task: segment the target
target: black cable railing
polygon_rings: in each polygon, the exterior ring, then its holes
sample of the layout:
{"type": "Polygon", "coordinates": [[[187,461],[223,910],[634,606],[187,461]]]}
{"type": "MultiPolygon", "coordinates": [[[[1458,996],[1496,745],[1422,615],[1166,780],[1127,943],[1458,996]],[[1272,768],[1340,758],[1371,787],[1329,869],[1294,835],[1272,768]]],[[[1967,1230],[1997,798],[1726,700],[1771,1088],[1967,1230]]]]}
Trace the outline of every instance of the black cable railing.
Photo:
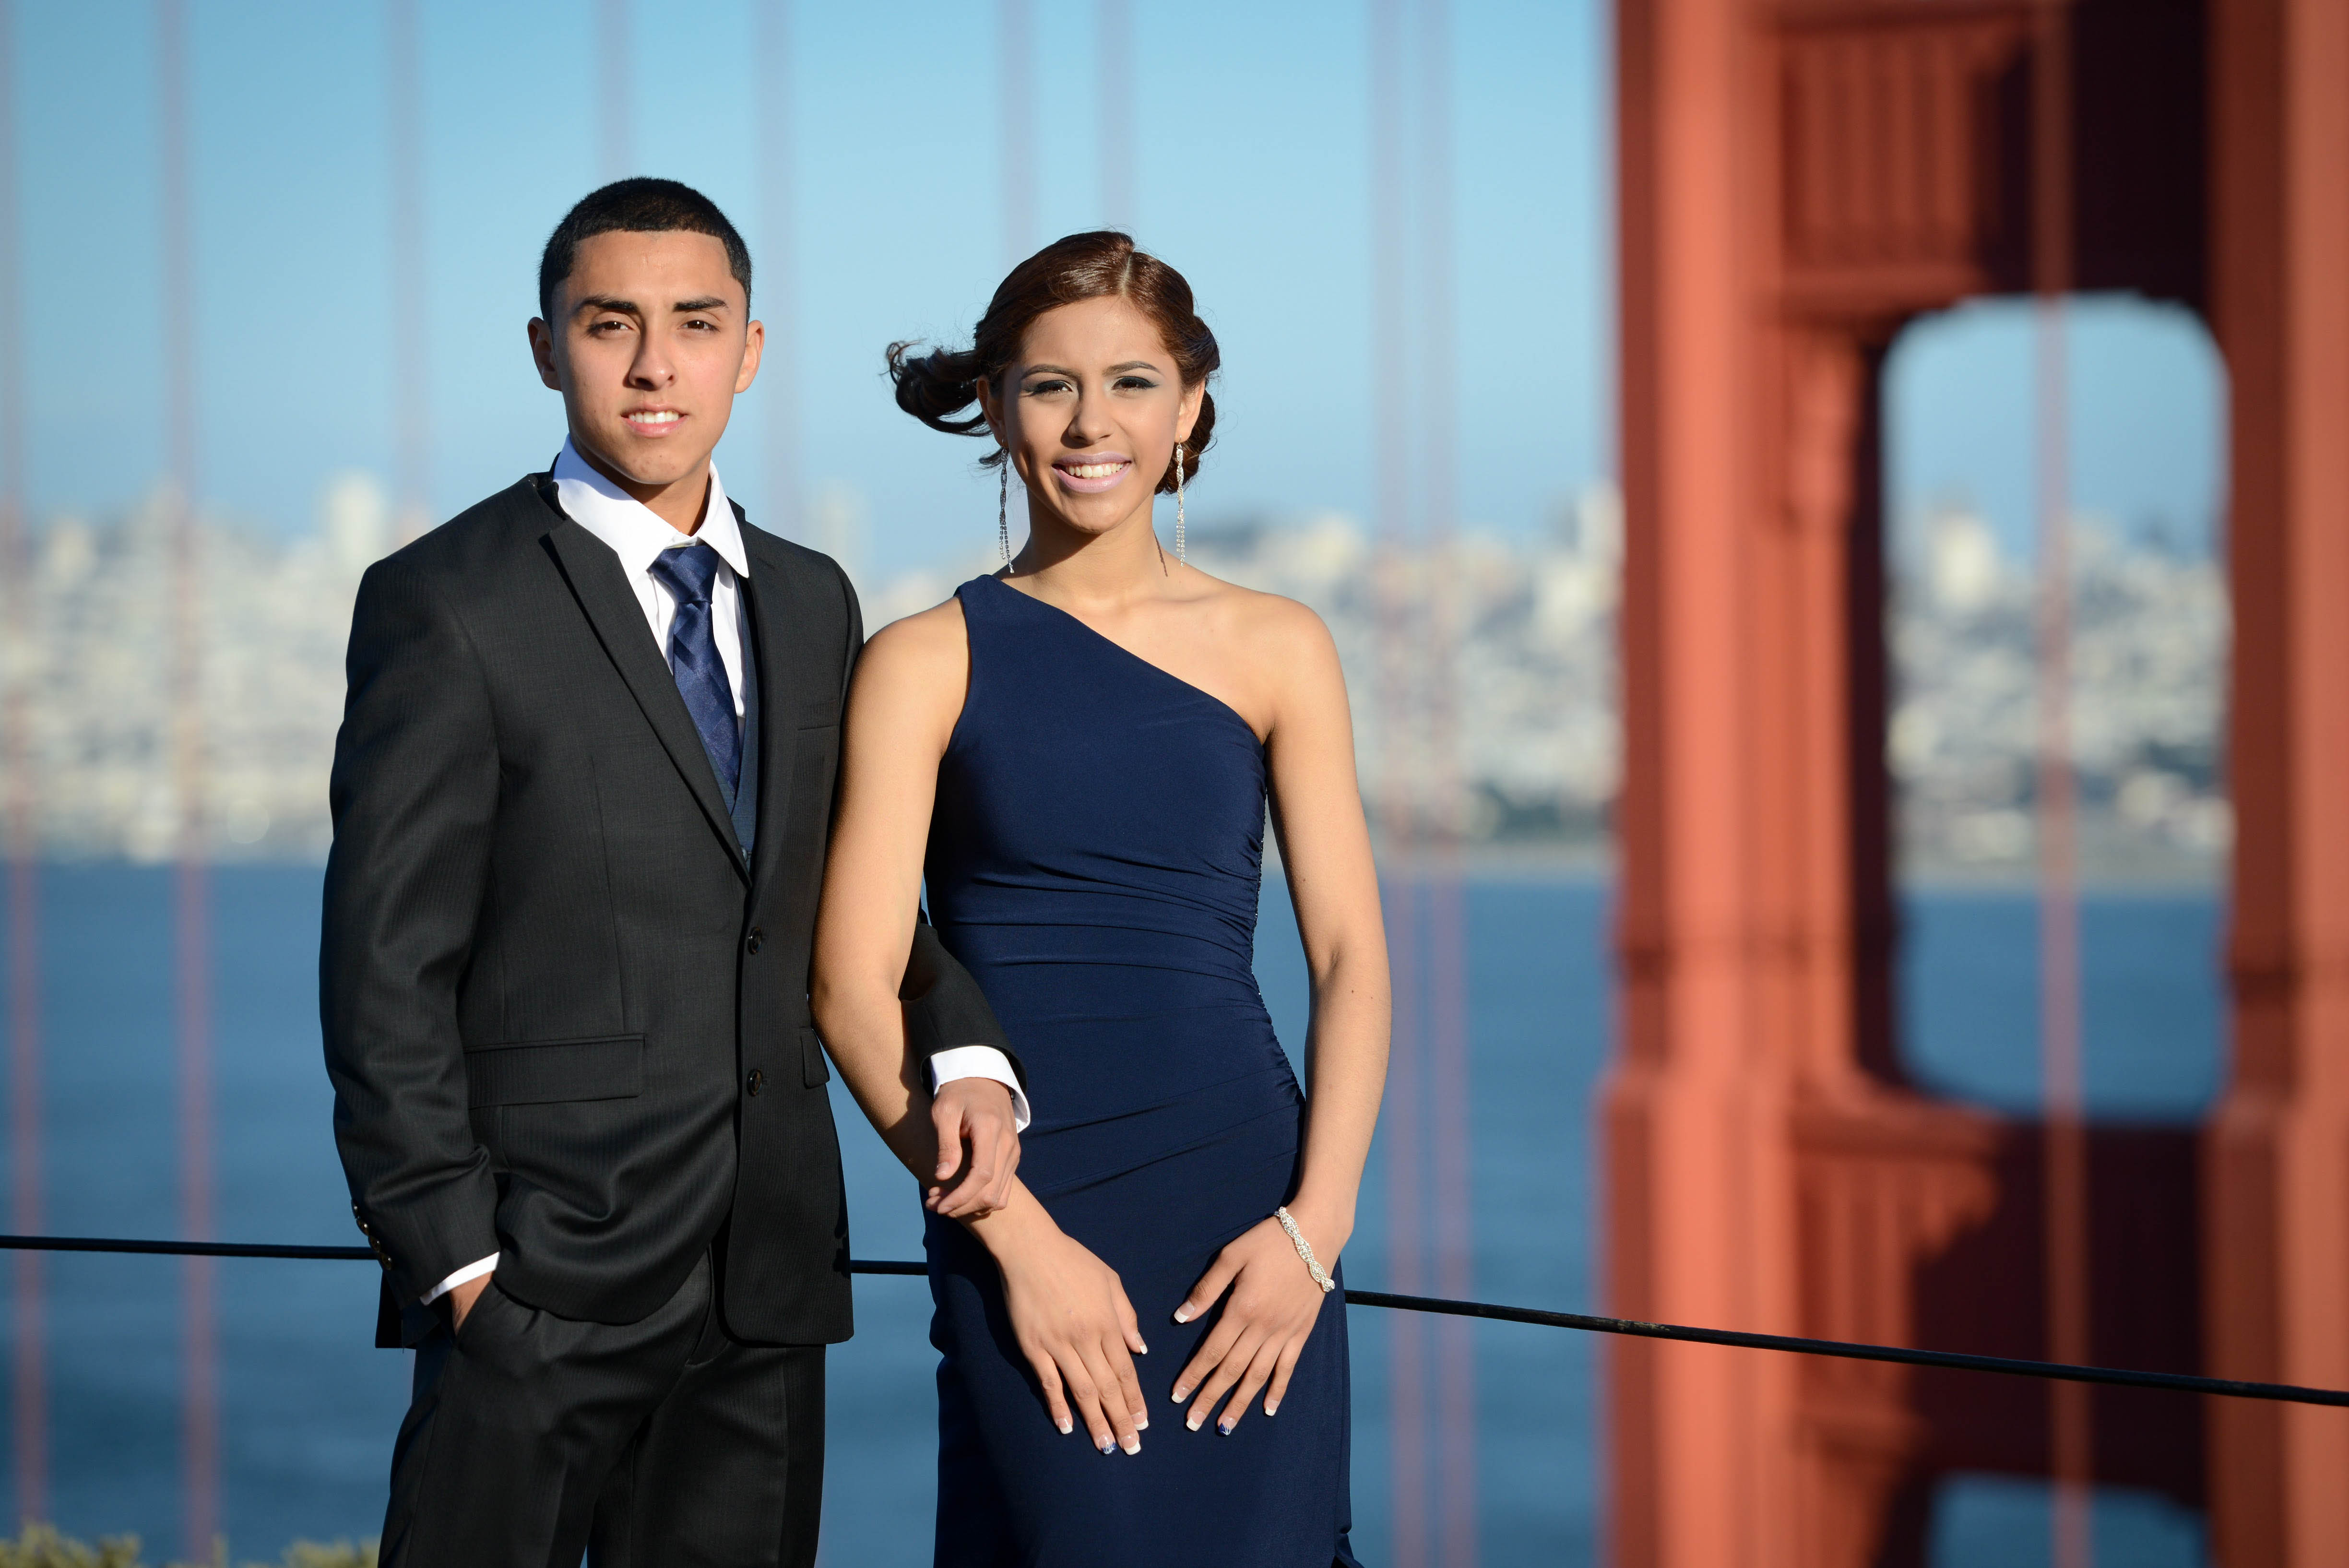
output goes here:
{"type": "MultiPolygon", "coordinates": [[[[1349,1305],[1417,1312],[1652,1339],[2210,1396],[2349,1407],[2349,1391],[2033,1360],[1684,1325],[1349,1288],[1344,1294],[1349,1305]]],[[[366,1247],[8,1235],[0,1235],[0,1251],[377,1262],[366,1247]]],[[[851,1260],[851,1273],[921,1277],[927,1272],[925,1263],[903,1260],[851,1260]]]]}

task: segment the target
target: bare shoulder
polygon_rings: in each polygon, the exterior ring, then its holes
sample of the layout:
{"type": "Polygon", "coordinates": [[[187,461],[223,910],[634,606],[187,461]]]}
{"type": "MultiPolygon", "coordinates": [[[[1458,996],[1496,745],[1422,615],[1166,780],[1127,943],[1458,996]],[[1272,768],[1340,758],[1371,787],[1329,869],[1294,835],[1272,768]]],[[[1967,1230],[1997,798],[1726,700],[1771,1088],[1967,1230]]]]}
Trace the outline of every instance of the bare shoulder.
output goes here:
{"type": "Polygon", "coordinates": [[[968,635],[959,600],[951,597],[938,605],[890,623],[868,639],[860,663],[860,676],[865,667],[878,666],[883,675],[935,676],[965,669],[968,662],[968,635]]]}
{"type": "Polygon", "coordinates": [[[1232,584],[1198,573],[1205,590],[1201,596],[1212,633],[1224,645],[1240,650],[1250,666],[1280,680],[1309,670],[1314,676],[1337,667],[1335,642],[1321,618],[1309,607],[1288,597],[1232,584]]]}
{"type": "Polygon", "coordinates": [[[851,732],[890,738],[889,743],[902,750],[919,736],[942,747],[961,711],[968,680],[968,637],[958,600],[953,599],[889,624],[869,639],[858,662],[849,701],[851,732]]]}

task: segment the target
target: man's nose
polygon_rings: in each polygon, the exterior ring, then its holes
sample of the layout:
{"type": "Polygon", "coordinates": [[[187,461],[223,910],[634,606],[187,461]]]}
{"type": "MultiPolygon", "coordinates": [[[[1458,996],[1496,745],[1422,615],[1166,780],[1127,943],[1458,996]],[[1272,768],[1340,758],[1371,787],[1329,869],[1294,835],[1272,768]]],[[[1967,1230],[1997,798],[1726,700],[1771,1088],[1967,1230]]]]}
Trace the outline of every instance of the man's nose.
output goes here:
{"type": "Polygon", "coordinates": [[[667,385],[674,378],[674,371],[663,347],[654,335],[647,333],[642,337],[638,352],[632,362],[628,375],[628,385],[641,389],[651,389],[667,385]]]}

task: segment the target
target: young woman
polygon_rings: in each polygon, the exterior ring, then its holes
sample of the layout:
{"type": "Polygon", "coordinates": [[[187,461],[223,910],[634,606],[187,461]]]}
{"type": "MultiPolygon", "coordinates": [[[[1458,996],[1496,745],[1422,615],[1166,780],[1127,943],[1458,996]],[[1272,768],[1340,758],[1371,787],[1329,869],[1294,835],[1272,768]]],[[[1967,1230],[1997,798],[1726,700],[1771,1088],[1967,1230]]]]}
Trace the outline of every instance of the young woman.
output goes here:
{"type": "Polygon", "coordinates": [[[1387,957],[1340,663],[1325,627],[1301,605],[1217,581],[1181,559],[1181,487],[1210,440],[1217,348],[1180,275],[1115,233],[1069,236],[1025,261],[1000,285],[968,352],[888,352],[900,405],[937,430],[993,438],[988,462],[1027,489],[1030,538],[1005,568],[874,637],[854,677],[812,992],[819,1028],[859,1103],[908,1167],[927,1181],[938,1165],[925,1088],[908,1066],[897,993],[924,879],[939,938],[979,982],[1022,1058],[1036,1108],[1016,1178],[928,1198],[927,1241],[942,1412],[936,1554],[939,1564],[1327,1568],[1349,1563],[1348,1371],[1342,1294],[1332,1293],[1383,1085],[1390,1022],[1387,957]],[[1307,1103],[1275,1037],[1251,970],[1268,798],[1313,981],[1307,1103]],[[1154,535],[1154,495],[1177,495],[1176,548],[1154,535]]]}

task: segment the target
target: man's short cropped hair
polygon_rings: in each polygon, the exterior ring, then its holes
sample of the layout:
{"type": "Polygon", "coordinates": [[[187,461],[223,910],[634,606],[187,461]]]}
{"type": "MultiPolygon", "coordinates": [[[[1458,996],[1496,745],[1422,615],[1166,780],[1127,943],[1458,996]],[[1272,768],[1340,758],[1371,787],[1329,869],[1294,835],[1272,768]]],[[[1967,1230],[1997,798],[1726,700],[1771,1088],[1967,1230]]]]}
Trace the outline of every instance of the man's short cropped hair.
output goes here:
{"type": "Polygon", "coordinates": [[[540,316],[552,322],[554,296],[574,268],[578,244],[594,236],[611,232],[647,233],[687,232],[709,235],[723,244],[731,274],[744,289],[746,310],[751,287],[751,264],[748,249],[738,231],[713,202],[689,186],[667,179],[634,177],[609,183],[579,201],[555,227],[543,248],[539,275],[540,316]]]}

